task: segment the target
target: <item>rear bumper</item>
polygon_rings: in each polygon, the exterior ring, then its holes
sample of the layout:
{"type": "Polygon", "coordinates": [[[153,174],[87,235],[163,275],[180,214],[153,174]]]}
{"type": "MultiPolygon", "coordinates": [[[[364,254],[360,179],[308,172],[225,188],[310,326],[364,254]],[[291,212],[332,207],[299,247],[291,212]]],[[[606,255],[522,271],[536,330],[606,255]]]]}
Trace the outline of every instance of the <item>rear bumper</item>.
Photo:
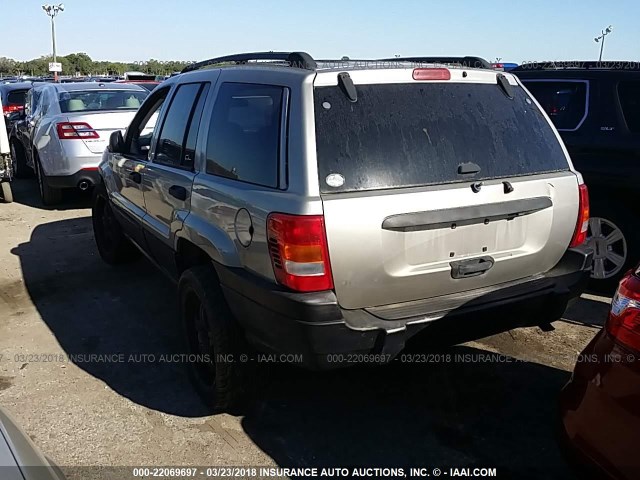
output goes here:
{"type": "Polygon", "coordinates": [[[62,144],[59,148],[53,144],[50,149],[43,149],[38,152],[42,168],[47,177],[68,177],[86,169],[96,169],[102,161],[102,153],[95,153],[90,151],[82,141],[74,140],[58,141],[62,144]]]}
{"type": "MultiPolygon", "coordinates": [[[[588,280],[592,257],[591,250],[572,249],[568,251],[553,270],[534,278],[487,290],[466,293],[430,300],[424,306],[429,310],[416,315],[416,304],[405,310],[413,315],[392,320],[386,319],[375,309],[345,310],[339,306],[334,292],[300,293],[289,292],[244,270],[217,266],[218,275],[230,308],[244,329],[249,341],[260,350],[281,355],[284,359],[296,354],[297,363],[313,368],[335,368],[354,363],[385,363],[393,359],[404,347],[408,340],[422,330],[429,331],[428,340],[440,345],[460,343],[516,327],[547,324],[560,318],[569,300],[581,294],[588,280]],[[489,314],[490,318],[481,320],[481,314],[489,314]]],[[[394,312],[402,310],[407,304],[395,306],[394,312]]],[[[384,311],[388,319],[390,310],[384,311]]]]}
{"type": "Polygon", "coordinates": [[[47,176],[47,181],[48,185],[54,188],[75,188],[79,186],[81,182],[85,181],[88,182],[90,187],[94,186],[100,182],[100,176],[97,167],[91,167],[93,168],[82,169],[71,175],[53,176],[47,176]]]}

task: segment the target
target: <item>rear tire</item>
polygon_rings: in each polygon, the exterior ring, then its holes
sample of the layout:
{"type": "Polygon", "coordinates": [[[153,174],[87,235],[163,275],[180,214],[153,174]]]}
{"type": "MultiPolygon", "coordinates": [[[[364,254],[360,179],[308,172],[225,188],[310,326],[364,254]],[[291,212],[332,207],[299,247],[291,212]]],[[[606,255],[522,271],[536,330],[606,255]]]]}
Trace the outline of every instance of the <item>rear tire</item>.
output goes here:
{"type": "Polygon", "coordinates": [[[622,201],[613,203],[594,198],[591,208],[587,245],[594,250],[594,260],[589,287],[593,292],[609,295],[613,294],[620,280],[629,269],[635,266],[640,258],[640,236],[637,231],[637,217],[631,212],[626,209],[622,201]]]}
{"type": "Polygon", "coordinates": [[[139,250],[126,238],[120,225],[114,215],[109,201],[103,196],[96,191],[92,208],[92,220],[94,236],[99,253],[101,257],[107,264],[114,265],[129,263],[137,258],[140,254],[139,250]]]}
{"type": "Polygon", "coordinates": [[[62,199],[62,190],[49,186],[46,176],[43,171],[39,158],[35,159],[36,172],[39,188],[41,199],[44,205],[47,206],[55,205],[60,203],[62,199]]]}
{"type": "Polygon", "coordinates": [[[23,147],[16,141],[12,141],[10,147],[11,157],[13,161],[15,177],[20,179],[25,178],[29,178],[33,176],[33,170],[28,167],[26,161],[26,156],[23,147]]]}
{"type": "Polygon", "coordinates": [[[187,353],[198,356],[198,361],[191,360],[187,363],[189,376],[196,390],[206,404],[215,411],[234,411],[241,407],[247,389],[248,356],[242,361],[241,355],[248,350],[242,330],[230,311],[219,285],[218,279],[212,265],[201,265],[186,270],[181,276],[178,288],[181,314],[187,353]]]}
{"type": "Polygon", "coordinates": [[[10,182],[6,181],[0,183],[0,186],[2,194],[2,198],[5,203],[11,203],[14,201],[13,194],[10,182]]]}

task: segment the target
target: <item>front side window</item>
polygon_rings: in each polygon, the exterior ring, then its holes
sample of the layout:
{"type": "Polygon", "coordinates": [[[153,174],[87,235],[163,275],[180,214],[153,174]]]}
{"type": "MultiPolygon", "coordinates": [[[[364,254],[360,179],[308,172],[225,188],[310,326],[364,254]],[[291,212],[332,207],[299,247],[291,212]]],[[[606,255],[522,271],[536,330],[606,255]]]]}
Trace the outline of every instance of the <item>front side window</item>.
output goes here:
{"type": "Polygon", "coordinates": [[[640,82],[621,82],[618,87],[619,98],[626,124],[629,130],[634,133],[640,133],[640,82]]]}
{"type": "Polygon", "coordinates": [[[44,89],[38,99],[37,110],[40,115],[46,115],[49,109],[49,102],[52,97],[51,93],[48,89],[44,89]]]}
{"type": "Polygon", "coordinates": [[[525,81],[522,81],[531,92],[547,113],[558,130],[575,130],[579,128],[583,121],[586,115],[587,101],[587,82],[583,81],[572,82],[564,81],[525,81]]]}
{"type": "Polygon", "coordinates": [[[284,87],[253,84],[231,83],[223,83],[220,88],[213,111],[208,134],[206,171],[211,174],[250,183],[274,188],[278,188],[280,130],[284,87]]]}
{"type": "Polygon", "coordinates": [[[147,103],[138,113],[132,122],[127,133],[127,143],[129,153],[135,156],[146,156],[150,148],[151,140],[156,129],[158,117],[166,99],[169,89],[168,87],[154,93],[147,103]]]}
{"type": "Polygon", "coordinates": [[[33,89],[32,91],[31,114],[32,115],[36,114],[39,110],[41,107],[41,102],[43,95],[44,89],[33,89]]]}

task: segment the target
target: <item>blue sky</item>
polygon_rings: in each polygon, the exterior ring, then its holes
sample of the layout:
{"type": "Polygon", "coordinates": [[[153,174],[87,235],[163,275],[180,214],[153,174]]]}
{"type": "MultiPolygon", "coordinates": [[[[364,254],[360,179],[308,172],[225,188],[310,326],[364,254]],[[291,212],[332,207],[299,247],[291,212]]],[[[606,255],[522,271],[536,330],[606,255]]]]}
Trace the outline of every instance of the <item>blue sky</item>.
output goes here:
{"type": "MultiPolygon", "coordinates": [[[[94,60],[136,61],[152,58],[160,60],[197,60],[241,51],[304,50],[317,58],[347,55],[353,58],[375,58],[395,55],[479,55],[491,60],[500,57],[506,62],[583,59],[597,59],[599,45],[592,40],[606,25],[613,24],[614,31],[607,39],[604,59],[640,60],[640,3],[636,0],[554,0],[517,1],[487,0],[326,0],[307,2],[300,0],[244,0],[240,1],[186,0],[66,0],[64,12],[57,19],[58,52],[63,55],[76,52],[87,52],[94,60]]],[[[51,53],[49,20],[41,8],[42,0],[0,0],[0,24],[2,28],[0,55],[23,60],[51,53]]]]}

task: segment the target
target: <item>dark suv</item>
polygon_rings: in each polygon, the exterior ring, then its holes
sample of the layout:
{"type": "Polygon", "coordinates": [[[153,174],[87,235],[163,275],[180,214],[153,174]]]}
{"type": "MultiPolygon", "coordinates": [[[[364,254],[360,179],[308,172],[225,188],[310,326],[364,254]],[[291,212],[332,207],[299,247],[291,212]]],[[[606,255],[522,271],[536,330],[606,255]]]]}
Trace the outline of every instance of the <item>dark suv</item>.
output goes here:
{"type": "Polygon", "coordinates": [[[640,62],[575,62],[551,63],[522,65],[513,71],[536,98],[551,118],[561,135],[577,170],[581,172],[589,189],[591,200],[591,214],[588,243],[595,251],[591,286],[601,291],[611,292],[622,275],[640,259],[640,230],[638,226],[640,207],[635,199],[640,189],[640,62]]]}
{"type": "Polygon", "coordinates": [[[23,82],[21,83],[16,83],[0,84],[0,100],[2,103],[2,113],[5,117],[7,132],[9,132],[13,124],[13,120],[8,117],[15,112],[21,112],[24,108],[26,94],[32,87],[32,83],[28,82],[23,82]]]}

